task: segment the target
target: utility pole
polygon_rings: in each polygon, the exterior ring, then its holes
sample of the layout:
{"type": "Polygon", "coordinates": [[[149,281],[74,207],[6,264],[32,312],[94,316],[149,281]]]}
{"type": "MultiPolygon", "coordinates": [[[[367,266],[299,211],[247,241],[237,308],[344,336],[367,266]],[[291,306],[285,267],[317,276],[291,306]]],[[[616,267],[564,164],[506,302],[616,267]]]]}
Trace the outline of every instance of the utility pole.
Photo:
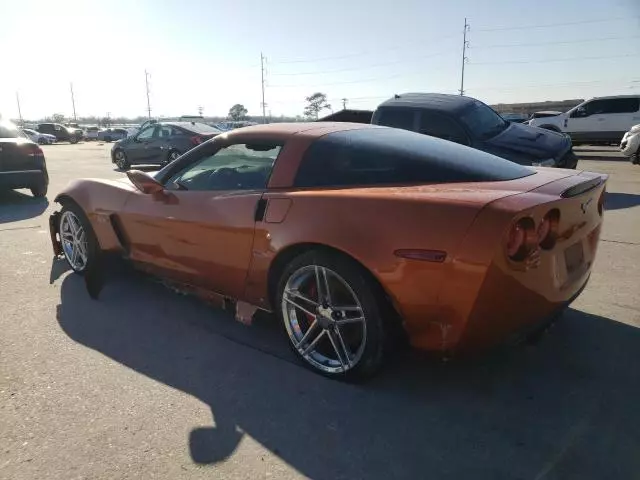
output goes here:
{"type": "Polygon", "coordinates": [[[149,88],[149,81],[148,83],[149,74],[145,68],[145,80],[146,90],[147,104],[148,118],[151,119],[151,109],[150,105],[149,88]]]}
{"type": "Polygon", "coordinates": [[[460,95],[464,95],[464,79],[465,65],[468,59],[466,56],[466,50],[470,44],[467,40],[467,33],[469,30],[470,26],[467,22],[467,18],[465,16],[465,21],[463,35],[462,61],[461,78],[461,86],[459,91],[460,95]]]}
{"type": "Polygon", "coordinates": [[[76,113],[74,96],[73,85],[71,81],[70,83],[70,87],[71,97],[73,112],[74,122],[77,122],[77,118],[76,113]]]}
{"type": "Polygon", "coordinates": [[[24,123],[23,118],[21,112],[20,101],[18,92],[16,90],[16,98],[19,115],[21,126],[24,127],[24,123]]]}
{"type": "Polygon", "coordinates": [[[264,64],[265,60],[266,60],[264,56],[261,51],[261,78],[262,100],[263,123],[267,124],[266,119],[266,113],[265,92],[265,82],[264,75],[265,69],[264,64]]]}
{"type": "Polygon", "coordinates": [[[346,110],[346,107],[348,100],[347,98],[342,98],[343,110],[346,110]]]}

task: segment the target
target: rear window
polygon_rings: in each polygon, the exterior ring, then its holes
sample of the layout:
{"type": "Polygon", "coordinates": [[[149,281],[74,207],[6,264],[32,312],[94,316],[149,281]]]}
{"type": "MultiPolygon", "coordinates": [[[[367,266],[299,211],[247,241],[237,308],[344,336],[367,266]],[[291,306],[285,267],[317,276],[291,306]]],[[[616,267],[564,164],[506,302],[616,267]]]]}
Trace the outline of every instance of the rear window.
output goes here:
{"type": "Polygon", "coordinates": [[[24,137],[24,134],[21,133],[17,127],[11,124],[0,124],[0,138],[13,138],[24,137]]]}
{"type": "Polygon", "coordinates": [[[223,132],[218,129],[203,123],[193,123],[185,126],[183,128],[196,133],[205,134],[218,134],[223,132]]]}
{"type": "Polygon", "coordinates": [[[397,108],[379,108],[375,115],[376,119],[374,124],[408,130],[414,130],[415,109],[397,108]]]}
{"type": "Polygon", "coordinates": [[[493,155],[446,141],[399,129],[373,128],[338,132],[326,135],[315,141],[305,153],[295,179],[295,187],[326,187],[367,186],[397,184],[442,183],[509,180],[534,174],[533,170],[493,155]]]}

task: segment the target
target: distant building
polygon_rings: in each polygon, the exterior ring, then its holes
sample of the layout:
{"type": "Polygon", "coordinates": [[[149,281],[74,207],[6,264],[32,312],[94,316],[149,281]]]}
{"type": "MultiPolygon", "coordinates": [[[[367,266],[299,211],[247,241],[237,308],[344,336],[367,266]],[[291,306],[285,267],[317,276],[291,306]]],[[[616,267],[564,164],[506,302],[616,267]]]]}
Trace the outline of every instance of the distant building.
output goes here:
{"type": "Polygon", "coordinates": [[[503,103],[492,105],[493,109],[500,113],[521,113],[528,116],[537,111],[558,111],[565,112],[585,101],[582,99],[571,99],[573,100],[552,101],[520,103],[507,104],[503,103]]]}

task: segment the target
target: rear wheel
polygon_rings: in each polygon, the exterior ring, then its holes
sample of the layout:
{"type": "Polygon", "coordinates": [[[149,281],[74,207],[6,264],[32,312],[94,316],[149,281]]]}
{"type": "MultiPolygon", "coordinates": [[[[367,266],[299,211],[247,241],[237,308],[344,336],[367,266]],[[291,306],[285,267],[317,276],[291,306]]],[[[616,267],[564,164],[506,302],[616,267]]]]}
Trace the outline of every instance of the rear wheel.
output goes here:
{"type": "Polygon", "coordinates": [[[71,144],[75,144],[79,141],[77,137],[74,136],[69,139],[71,140],[69,140],[71,144]]]}
{"type": "Polygon", "coordinates": [[[81,274],[88,270],[97,259],[98,245],[96,238],[90,223],[81,208],[74,203],[69,203],[63,206],[60,216],[59,233],[63,252],[66,260],[70,267],[77,273],[81,274]]]}
{"type": "Polygon", "coordinates": [[[35,186],[31,188],[30,187],[31,192],[34,197],[41,198],[46,197],[47,192],[48,190],[48,186],[46,185],[38,185],[40,186],[35,186]]]}
{"type": "Polygon", "coordinates": [[[284,270],[279,282],[277,298],[277,309],[292,348],[307,367],[328,377],[350,380],[362,380],[375,374],[382,365],[384,344],[384,333],[382,317],[383,306],[376,296],[380,289],[360,265],[346,257],[322,251],[310,251],[293,259],[284,270]]]}
{"type": "Polygon", "coordinates": [[[130,165],[125,152],[121,149],[119,149],[114,152],[115,165],[116,164],[119,169],[125,171],[129,169],[130,165]]]}
{"type": "Polygon", "coordinates": [[[177,150],[173,150],[171,151],[170,151],[167,157],[167,162],[166,160],[165,165],[172,162],[181,156],[180,152],[176,151],[177,150]]]}

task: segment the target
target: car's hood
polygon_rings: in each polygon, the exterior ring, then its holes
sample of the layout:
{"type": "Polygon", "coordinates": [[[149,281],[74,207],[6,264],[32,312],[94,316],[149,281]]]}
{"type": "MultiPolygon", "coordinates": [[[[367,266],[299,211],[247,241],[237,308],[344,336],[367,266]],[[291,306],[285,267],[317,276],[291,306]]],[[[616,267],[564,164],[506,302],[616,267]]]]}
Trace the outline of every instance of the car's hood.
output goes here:
{"type": "Polygon", "coordinates": [[[485,141],[491,152],[497,155],[519,163],[525,163],[528,161],[542,160],[551,158],[558,159],[570,146],[570,139],[562,134],[548,130],[521,124],[513,123],[502,132],[496,136],[485,141]]]}

